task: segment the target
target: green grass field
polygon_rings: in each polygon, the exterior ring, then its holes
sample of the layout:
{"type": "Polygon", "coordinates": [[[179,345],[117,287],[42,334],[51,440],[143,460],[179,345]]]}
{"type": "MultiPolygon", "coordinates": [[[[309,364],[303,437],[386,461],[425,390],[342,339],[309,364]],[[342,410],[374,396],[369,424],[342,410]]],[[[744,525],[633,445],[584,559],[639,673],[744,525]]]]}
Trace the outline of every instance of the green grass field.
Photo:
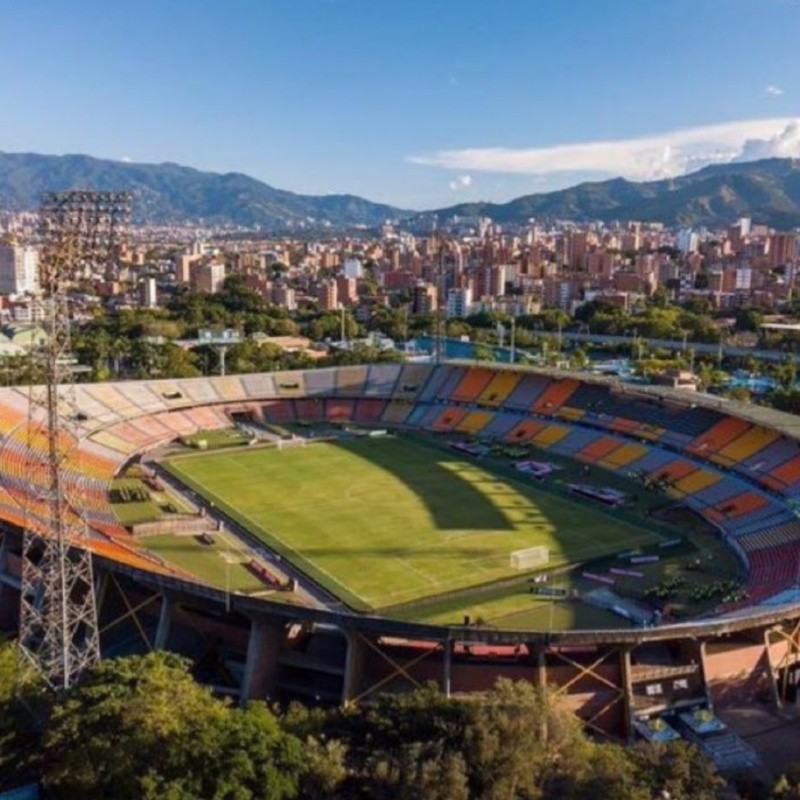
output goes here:
{"type": "Polygon", "coordinates": [[[551,548],[551,565],[579,562],[659,540],[657,534],[615,517],[613,512],[549,493],[527,481],[501,476],[475,461],[421,443],[391,437],[379,439],[353,439],[279,451],[267,448],[176,457],[166,464],[173,473],[356,609],[380,609],[520,575],[510,567],[510,552],[539,544],[551,548]]]}
{"type": "Polygon", "coordinates": [[[210,450],[228,447],[248,445],[250,437],[235,428],[227,428],[218,430],[206,430],[184,437],[183,440],[188,446],[197,447],[202,443],[205,443],[205,447],[210,450]]]}
{"type": "Polygon", "coordinates": [[[146,547],[169,563],[186,570],[216,587],[242,593],[264,592],[266,586],[245,566],[251,557],[234,540],[222,538],[216,533],[213,544],[201,543],[195,536],[180,536],[170,535],[150,536],[142,540],[146,547]]]}

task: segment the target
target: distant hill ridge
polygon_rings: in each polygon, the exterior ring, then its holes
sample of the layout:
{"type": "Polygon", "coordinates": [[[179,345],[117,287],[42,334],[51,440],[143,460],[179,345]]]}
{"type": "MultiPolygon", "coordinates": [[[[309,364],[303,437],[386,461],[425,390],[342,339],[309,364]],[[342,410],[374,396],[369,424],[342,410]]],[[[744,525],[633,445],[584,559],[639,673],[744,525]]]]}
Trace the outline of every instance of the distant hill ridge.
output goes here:
{"type": "Polygon", "coordinates": [[[376,226],[388,219],[405,219],[422,224],[434,217],[442,221],[452,216],[487,216],[504,223],[525,223],[528,219],[591,221],[636,220],[662,222],[670,226],[692,226],[725,227],[743,215],[781,230],[800,227],[800,159],[777,159],[709,166],[688,175],[659,181],[633,182],[620,178],[582,184],[554,192],[526,195],[504,204],[474,202],[426,212],[412,212],[347,194],[313,196],[277,189],[241,173],[210,173],[172,163],[144,164],[98,159],[83,155],[52,156],[29,153],[0,153],[0,210],[35,210],[43,191],[93,187],[102,190],[132,190],[135,195],[135,213],[139,222],[230,224],[275,229],[303,221],[327,222],[336,227],[359,225],[376,226]]]}
{"type": "Polygon", "coordinates": [[[139,222],[233,224],[250,227],[276,228],[305,220],[327,221],[334,225],[374,225],[410,213],[348,194],[316,196],[303,195],[275,188],[241,173],[220,173],[205,172],[173,163],[143,164],[93,158],[85,155],[52,156],[29,153],[0,153],[0,208],[10,210],[32,210],[37,208],[42,192],[91,187],[98,190],[131,190],[135,195],[134,212],[139,222]]]}
{"type": "Polygon", "coordinates": [[[696,172],[675,178],[646,182],[632,182],[621,178],[580,184],[571,188],[547,193],[526,195],[504,204],[482,203],[459,204],[435,213],[441,219],[454,215],[487,216],[499,222],[521,223],[530,218],[587,221],[633,220],[662,222],[669,226],[706,226],[712,228],[729,226],[742,216],[752,217],[756,222],[780,229],[790,229],[800,226],[800,159],[776,159],[708,166],[696,172]]]}

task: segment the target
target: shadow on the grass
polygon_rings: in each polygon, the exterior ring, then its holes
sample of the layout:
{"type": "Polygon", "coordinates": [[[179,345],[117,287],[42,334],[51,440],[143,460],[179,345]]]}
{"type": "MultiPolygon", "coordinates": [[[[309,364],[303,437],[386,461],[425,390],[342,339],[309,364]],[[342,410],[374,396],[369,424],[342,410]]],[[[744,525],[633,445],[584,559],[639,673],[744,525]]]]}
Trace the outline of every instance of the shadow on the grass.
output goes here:
{"type": "MultiPolygon", "coordinates": [[[[455,455],[450,455],[430,449],[425,452],[424,467],[420,466],[422,460],[418,457],[406,459],[398,456],[398,448],[381,446],[381,443],[339,439],[335,445],[385,470],[401,481],[425,504],[437,528],[441,530],[511,530],[515,527],[503,512],[501,505],[496,502],[502,496],[514,497],[516,493],[500,478],[489,478],[483,483],[467,480],[474,466],[455,455]]],[[[419,452],[419,446],[414,444],[412,451],[419,452]]]]}

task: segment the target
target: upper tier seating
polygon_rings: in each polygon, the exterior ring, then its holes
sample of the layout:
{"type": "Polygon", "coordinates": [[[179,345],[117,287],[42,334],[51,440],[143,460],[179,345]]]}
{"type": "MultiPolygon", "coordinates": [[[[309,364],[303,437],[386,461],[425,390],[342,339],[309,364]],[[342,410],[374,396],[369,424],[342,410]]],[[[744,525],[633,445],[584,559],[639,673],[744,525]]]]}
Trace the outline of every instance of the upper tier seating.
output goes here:
{"type": "Polygon", "coordinates": [[[335,380],[336,394],[349,397],[360,397],[364,395],[366,386],[369,367],[365,366],[348,366],[337,369],[335,375],[335,380]]]}
{"type": "Polygon", "coordinates": [[[397,364],[374,364],[369,367],[366,382],[364,389],[364,395],[369,396],[376,396],[386,398],[391,397],[399,378],[401,371],[401,365],[397,364]]]}

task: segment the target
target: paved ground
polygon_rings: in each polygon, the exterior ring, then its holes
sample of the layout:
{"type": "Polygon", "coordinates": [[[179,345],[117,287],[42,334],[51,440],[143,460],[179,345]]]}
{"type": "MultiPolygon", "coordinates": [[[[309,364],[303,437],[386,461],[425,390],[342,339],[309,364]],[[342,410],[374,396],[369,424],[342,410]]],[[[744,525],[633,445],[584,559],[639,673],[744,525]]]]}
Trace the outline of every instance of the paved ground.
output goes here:
{"type": "Polygon", "coordinates": [[[787,707],[779,714],[766,705],[754,702],[750,704],[728,707],[717,711],[719,717],[757,751],[762,760],[769,778],[773,779],[783,773],[789,764],[800,763],[800,707],[787,707]]]}

